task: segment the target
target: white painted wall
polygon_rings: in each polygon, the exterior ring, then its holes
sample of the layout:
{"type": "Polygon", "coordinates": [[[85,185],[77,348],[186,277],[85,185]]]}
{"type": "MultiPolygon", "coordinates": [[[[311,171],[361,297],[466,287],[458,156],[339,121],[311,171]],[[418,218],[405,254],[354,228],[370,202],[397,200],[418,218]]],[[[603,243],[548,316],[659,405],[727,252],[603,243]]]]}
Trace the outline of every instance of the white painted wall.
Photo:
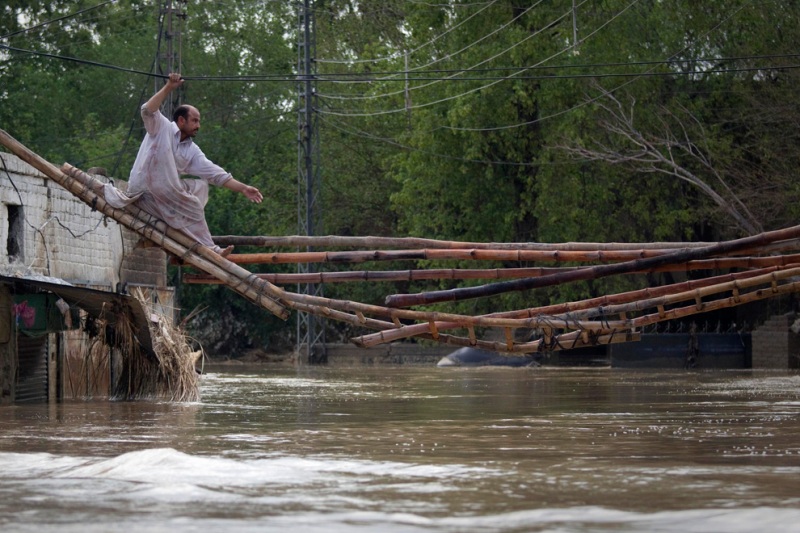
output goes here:
{"type": "Polygon", "coordinates": [[[41,275],[59,278],[75,284],[113,289],[118,281],[123,248],[120,226],[113,220],[103,221],[103,217],[60,186],[14,155],[0,152],[0,255],[0,273],[7,275],[41,275]],[[19,257],[10,257],[8,251],[9,225],[9,206],[21,206],[24,217],[21,224],[22,240],[22,252],[19,257]]]}

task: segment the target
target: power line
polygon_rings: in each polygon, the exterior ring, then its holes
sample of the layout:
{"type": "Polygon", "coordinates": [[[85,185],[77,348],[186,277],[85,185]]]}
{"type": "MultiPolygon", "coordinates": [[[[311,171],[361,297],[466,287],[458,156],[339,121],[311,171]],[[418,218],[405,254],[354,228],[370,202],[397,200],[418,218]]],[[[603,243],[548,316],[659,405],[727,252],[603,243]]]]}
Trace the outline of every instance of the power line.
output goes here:
{"type": "MultiPolygon", "coordinates": [[[[526,14],[535,7],[540,4],[542,0],[540,0],[509,21],[492,32],[471,43],[452,54],[448,54],[424,65],[408,70],[415,71],[427,67],[445,59],[449,59],[463,52],[502,30],[526,14]]],[[[492,57],[482,61],[462,71],[470,71],[477,67],[495,59],[544,31],[548,26],[556,24],[571,13],[571,10],[550,23],[542,25],[542,29],[532,34],[492,57]]],[[[372,95],[345,97],[320,94],[320,98],[326,98],[351,99],[355,100],[362,99],[373,99],[397,95],[405,92],[404,90],[376,95],[372,95]]],[[[417,90],[431,86],[454,77],[453,75],[429,83],[411,88],[408,90],[417,90]]],[[[417,78],[409,78],[407,70],[403,79],[398,81],[417,81],[417,78]]],[[[378,78],[378,81],[390,81],[389,78],[378,78]]],[[[428,81],[433,78],[422,78],[423,81],[428,81]]]]}
{"type": "Polygon", "coordinates": [[[55,54],[46,52],[36,51],[13,47],[8,45],[0,44],[0,49],[37,56],[66,61],[113,70],[125,72],[139,75],[159,77],[165,79],[169,77],[166,75],[156,75],[151,73],[129,68],[121,67],[104,63],[55,54]]]}
{"type": "Polygon", "coordinates": [[[0,38],[6,39],[6,38],[31,31],[53,23],[71,18],[81,14],[98,8],[113,2],[117,0],[108,0],[97,5],[77,11],[73,13],[47,21],[41,23],[31,27],[15,31],[5,35],[0,36],[0,38]]]}
{"type": "MultiPolygon", "coordinates": [[[[527,126],[571,112],[575,110],[586,106],[597,101],[605,95],[602,93],[597,96],[576,105],[568,109],[529,121],[513,124],[493,127],[471,128],[444,126],[439,126],[435,129],[445,129],[453,131],[459,131],[482,132],[506,130],[527,126]]],[[[755,0],[749,0],[732,12],[726,17],[696,39],[698,40],[706,37],[744,10],[747,5],[752,4],[755,0]]],[[[612,94],[625,87],[641,78],[639,76],[628,80],[607,92],[612,94]]],[[[689,49],[691,42],[678,51],[669,56],[668,60],[671,60],[689,49]]],[[[646,74],[650,75],[655,67],[652,67],[646,74]]]]}
{"type": "MultiPolygon", "coordinates": [[[[364,117],[389,114],[399,112],[406,112],[410,109],[425,107],[452,100],[494,85],[502,81],[513,79],[533,79],[537,80],[552,79],[597,78],[629,77],[633,79],[626,82],[611,91],[611,93],[642,77],[673,77],[677,75],[706,75],[718,73],[755,72],[767,70],[790,70],[800,68],[800,64],[760,67],[750,67],[719,69],[712,69],[678,72],[653,72],[653,68],[643,73],[625,73],[591,74],[552,76],[519,76],[512,74],[508,76],[496,78],[496,81],[460,94],[435,101],[404,108],[383,111],[359,113],[344,113],[319,109],[319,113],[340,116],[357,116],[364,117]]],[[[516,128],[530,125],[568,113],[598,100],[599,96],[565,110],[532,120],[516,124],[493,127],[470,128],[464,127],[440,126],[428,131],[434,131],[438,129],[447,129],[455,131],[469,131],[478,132],[495,131],[516,128]]],[[[587,36],[584,40],[592,36],[639,1],[635,0],[611,19],[587,36]]],[[[706,36],[745,8],[745,4],[707,32],[706,36]]],[[[676,56],[689,48],[687,46],[670,57],[666,62],[677,62],[676,56]]],[[[538,63],[540,64],[572,48],[571,46],[538,63]]],[[[660,64],[665,62],[654,62],[654,64],[660,64]]],[[[793,54],[786,57],[792,57],[797,56],[793,54]]],[[[526,68],[519,71],[529,70],[526,68]]]]}
{"type": "MultiPolygon", "coordinates": [[[[794,69],[799,65],[766,65],[736,68],[721,68],[701,70],[660,72],[601,73],[521,76],[514,74],[506,76],[455,77],[433,77],[407,78],[413,81],[482,81],[531,80],[630,77],[665,77],[719,73],[728,73],[794,69]]],[[[683,62],[730,61],[769,58],[789,58],[800,57],[800,54],[782,54],[778,55],[763,55],[722,58],[672,59],[642,62],[552,66],[534,65],[519,67],[497,67],[486,69],[480,69],[475,71],[491,71],[515,69],[519,72],[541,69],[570,68],[581,68],[611,66],[659,65],[683,62]]],[[[156,78],[165,79],[169,76],[104,63],[45,52],[31,50],[0,44],[0,48],[15,52],[50,58],[156,78]]],[[[284,82],[295,83],[301,78],[282,74],[266,74],[261,75],[211,76],[184,76],[186,81],[227,82],[284,82]]],[[[318,82],[361,83],[372,83],[378,80],[351,80],[333,78],[334,74],[320,74],[315,77],[318,82]]],[[[337,73],[336,76],[348,76],[353,74],[337,73]]],[[[443,72],[463,72],[457,69],[443,72]]],[[[383,81],[392,81],[405,82],[405,79],[383,81]]],[[[562,54],[566,49],[555,54],[551,57],[562,54]]],[[[450,98],[458,98],[462,94],[450,98]]]]}
{"type": "Polygon", "coordinates": [[[486,5],[454,26],[437,35],[411,51],[405,52],[400,52],[379,58],[365,59],[342,60],[328,59],[314,59],[318,63],[341,64],[351,64],[374,63],[396,59],[406,54],[412,54],[433,43],[467,22],[490,7],[499,0],[493,0],[486,5]]]}
{"type": "MultiPolygon", "coordinates": [[[[517,73],[497,79],[488,84],[477,87],[456,95],[418,105],[383,111],[354,113],[345,113],[330,111],[325,111],[327,113],[339,116],[373,116],[391,114],[401,112],[407,112],[411,109],[426,107],[450,101],[487,88],[495,85],[503,81],[514,79],[521,79],[516,75],[526,70],[522,70],[517,73]]],[[[633,6],[639,2],[639,0],[634,0],[619,12],[588,35],[584,40],[591,37],[607,26],[618,18],[633,6]]],[[[558,56],[563,54],[573,49],[573,45],[564,48],[539,62],[538,64],[543,64],[558,56]]],[[[571,9],[567,14],[571,14],[571,9]]],[[[525,41],[532,36],[528,36],[525,41]]]]}
{"type": "MultiPolygon", "coordinates": [[[[797,68],[797,65],[764,65],[752,67],[685,71],[625,73],[595,73],[583,74],[520,76],[514,74],[507,76],[486,76],[470,78],[448,76],[439,78],[434,77],[408,78],[419,81],[502,81],[511,79],[528,80],[567,79],[647,76],[655,77],[691,75],[789,69],[797,68]]],[[[664,60],[624,63],[608,63],[577,65],[544,66],[540,64],[521,67],[498,67],[476,70],[476,72],[483,71],[510,70],[515,69],[519,72],[541,69],[572,68],[580,68],[616,66],[658,65],[685,62],[730,61],[777,58],[800,58],[800,54],[780,54],[778,55],[761,55],[724,58],[668,59],[664,60]]],[[[71,62],[167,80],[168,76],[100,62],[21,48],[0,44],[0,48],[15,52],[71,62]]],[[[284,82],[295,83],[300,79],[297,75],[274,74],[256,75],[214,76],[184,76],[186,81],[225,82],[284,82]]],[[[330,76],[353,76],[347,73],[319,74],[314,78],[319,82],[333,82],[372,83],[378,80],[349,80],[345,78],[337,79],[330,76]]],[[[461,72],[465,70],[455,69],[441,72],[461,72]]],[[[550,57],[562,54],[567,48],[550,57]]],[[[404,79],[384,81],[405,81],[404,79]]]]}
{"type": "MultiPolygon", "coordinates": [[[[657,65],[670,65],[676,63],[699,63],[728,62],[761,59],[783,59],[800,57],[800,52],[791,54],[772,54],[725,57],[712,57],[678,58],[672,57],[665,59],[642,61],[591,63],[548,65],[504,66],[498,67],[447,69],[431,69],[419,74],[437,73],[490,72],[517,70],[538,70],[577,69],[657,65]]],[[[320,81],[327,81],[325,77],[366,77],[366,73],[338,72],[318,74],[320,81]]],[[[401,75],[410,73],[412,69],[400,71],[373,71],[368,75],[401,75]]],[[[375,78],[373,79],[356,80],[362,82],[391,81],[405,81],[405,77],[401,80],[375,78]]],[[[425,79],[438,79],[430,77],[425,79]]]]}
{"type": "MultiPolygon", "coordinates": [[[[359,130],[355,132],[346,128],[338,126],[331,121],[323,117],[326,123],[343,132],[390,144],[406,150],[416,151],[436,157],[458,160],[469,163],[492,164],[503,164],[506,162],[473,160],[440,154],[404,145],[393,139],[379,137],[359,130]]],[[[446,126],[439,126],[427,131],[431,132],[441,129],[447,129],[457,131],[470,131],[481,132],[502,130],[516,128],[530,125],[568,113],[599,100],[603,96],[602,94],[572,107],[544,117],[540,117],[534,120],[516,124],[496,127],[474,128],[462,128],[446,126]]],[[[754,0],[750,0],[734,11],[699,37],[705,37],[723,25],[743,10],[747,5],[752,4],[754,0]]],[[[637,77],[618,86],[607,92],[612,93],[639,79],[637,77]]],[[[688,45],[670,56],[667,61],[672,61],[677,56],[687,50],[692,45],[688,45]]],[[[518,163],[517,166],[534,166],[536,165],[518,163]]]]}
{"type": "Polygon", "coordinates": [[[335,129],[343,132],[347,134],[361,137],[388,144],[410,151],[418,152],[435,157],[463,162],[488,165],[522,167],[535,167],[544,166],[540,163],[525,163],[491,160],[484,160],[472,159],[438,153],[423,149],[403,144],[395,139],[391,138],[380,137],[361,130],[354,131],[342,126],[338,125],[332,120],[324,117],[320,117],[322,121],[328,124],[335,129]]]}

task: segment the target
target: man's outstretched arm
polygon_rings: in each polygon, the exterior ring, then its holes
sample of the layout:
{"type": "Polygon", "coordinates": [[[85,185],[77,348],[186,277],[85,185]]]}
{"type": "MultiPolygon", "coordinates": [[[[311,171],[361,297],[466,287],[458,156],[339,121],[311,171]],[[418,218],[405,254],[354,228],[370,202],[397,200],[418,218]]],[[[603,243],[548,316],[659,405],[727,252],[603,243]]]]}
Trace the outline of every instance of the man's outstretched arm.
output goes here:
{"type": "Polygon", "coordinates": [[[253,186],[247,185],[231,177],[230,179],[225,182],[222,186],[236,192],[242,193],[245,196],[251,201],[255,203],[261,203],[263,199],[263,196],[259,189],[253,186]]]}

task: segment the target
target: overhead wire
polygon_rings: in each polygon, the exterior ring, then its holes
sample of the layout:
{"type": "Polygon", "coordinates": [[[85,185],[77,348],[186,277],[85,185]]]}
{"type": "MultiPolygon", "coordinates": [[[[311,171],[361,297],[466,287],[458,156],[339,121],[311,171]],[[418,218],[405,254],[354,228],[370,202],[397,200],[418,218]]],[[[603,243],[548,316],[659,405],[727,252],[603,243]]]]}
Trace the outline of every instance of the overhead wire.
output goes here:
{"type": "MultiPolygon", "coordinates": [[[[455,52],[442,57],[423,65],[398,74],[404,74],[404,78],[396,80],[405,82],[417,80],[409,77],[408,72],[420,70],[445,59],[451,59],[497,33],[526,14],[535,7],[539,5],[543,0],[540,0],[509,21],[492,32],[486,35],[455,52]]],[[[461,69],[459,72],[471,71],[475,68],[488,62],[510,51],[529,39],[544,31],[549,25],[556,24],[571,13],[571,10],[555,20],[542,26],[542,29],[534,33],[491,58],[485,60],[465,69],[461,69]]],[[[322,98],[348,100],[374,99],[393,96],[406,93],[405,89],[398,91],[376,95],[347,96],[341,95],[327,95],[323,93],[318,95],[322,98]]],[[[450,79],[455,77],[456,73],[452,75],[436,80],[429,83],[408,88],[409,91],[422,89],[450,79]]],[[[378,78],[373,81],[386,81],[391,78],[378,78]]],[[[423,81],[428,81],[430,78],[422,78],[423,81]]]]}
{"type": "Polygon", "coordinates": [[[453,8],[470,7],[478,5],[483,5],[489,2],[458,3],[433,3],[420,0],[404,0],[408,3],[421,5],[425,5],[431,7],[444,7],[453,8]]]}
{"type": "MultiPolygon", "coordinates": [[[[658,65],[680,63],[727,62],[744,60],[765,59],[783,59],[800,57],[800,53],[792,53],[788,54],[765,54],[727,57],[709,57],[705,56],[689,58],[676,58],[672,57],[664,59],[643,61],[587,63],[548,65],[501,66],[495,67],[474,68],[470,67],[447,69],[430,69],[420,74],[437,73],[489,72],[516,70],[544,70],[597,68],[658,65]]],[[[373,71],[369,73],[335,72],[316,74],[315,81],[329,81],[328,78],[363,77],[362,82],[389,81],[405,81],[392,78],[369,78],[370,75],[402,75],[412,71],[400,70],[402,71],[373,71]]],[[[421,79],[439,79],[433,77],[421,79]]]]}
{"type": "MultiPolygon", "coordinates": [[[[592,104],[598,101],[605,96],[605,93],[601,93],[596,96],[588,99],[569,108],[549,115],[532,120],[503,126],[473,128],[467,127],[459,127],[443,125],[439,125],[435,129],[444,129],[454,131],[479,132],[501,131],[502,130],[514,129],[531,125],[563,115],[592,104]]],[[[732,12],[726,17],[697,38],[695,41],[706,37],[744,10],[745,7],[753,3],[756,0],[748,0],[737,9],[732,12]]],[[[645,75],[634,77],[605,92],[612,94],[633,83],[645,75]]],[[[688,44],[669,56],[667,60],[672,60],[690,48],[691,44],[688,44]]],[[[648,74],[657,67],[654,66],[645,73],[648,74]]]]}
{"type": "Polygon", "coordinates": [[[446,159],[470,163],[489,165],[519,167],[534,167],[545,166],[541,163],[524,163],[507,161],[491,160],[483,160],[466,158],[438,153],[432,151],[403,144],[395,139],[391,138],[380,137],[357,129],[355,131],[337,123],[333,120],[325,117],[320,117],[321,121],[326,123],[335,129],[347,134],[361,137],[385,143],[409,151],[418,152],[438,158],[446,159]]]}
{"type": "Polygon", "coordinates": [[[493,0],[483,7],[454,26],[439,34],[412,50],[404,52],[399,52],[381,58],[359,59],[346,60],[342,59],[332,59],[316,58],[315,62],[323,64],[325,63],[332,64],[352,64],[375,63],[396,59],[405,55],[410,55],[415,53],[442,38],[484,11],[499,1],[493,0]]]}
{"type": "MultiPolygon", "coordinates": [[[[752,67],[707,69],[706,70],[657,72],[601,73],[521,76],[517,74],[506,76],[487,76],[468,78],[447,76],[440,78],[428,77],[415,79],[422,81],[438,80],[445,81],[505,81],[513,79],[525,80],[568,79],[617,77],[667,77],[671,76],[787,69],[794,69],[798,65],[790,64],[788,65],[764,65],[752,67]]],[[[731,61],[751,59],[778,58],[789,58],[800,57],[800,54],[743,56],[730,58],[701,58],[689,60],[665,60],[642,62],[623,63],[546,66],[540,64],[521,67],[496,67],[484,70],[490,71],[515,69],[519,72],[541,69],[598,67],[620,65],[660,65],[674,62],[701,61],[731,61]]],[[[0,44],[0,48],[14,52],[72,62],[76,63],[162,79],[167,79],[168,75],[160,74],[89,60],[0,44]]],[[[186,81],[218,82],[276,82],[295,83],[304,79],[302,75],[270,74],[255,75],[215,76],[183,76],[186,81]]],[[[346,82],[344,78],[340,79],[328,78],[323,75],[316,75],[315,81],[324,83],[333,81],[346,82]]],[[[568,48],[550,56],[551,58],[563,54],[568,48]]],[[[362,83],[371,83],[375,80],[358,80],[362,83]]],[[[462,72],[462,70],[455,69],[447,72],[462,72]]],[[[340,76],[347,76],[347,73],[336,73],[340,76]]]]}
{"type": "MultiPolygon", "coordinates": [[[[604,95],[600,95],[563,110],[533,120],[507,125],[491,127],[463,127],[440,125],[427,129],[426,132],[433,132],[439,130],[463,131],[468,132],[485,132],[505,130],[528,126],[567,114],[598,101],[604,95]]],[[[704,74],[710,74],[710,71],[678,72],[657,73],[653,71],[654,67],[644,73],[628,74],[631,79],[608,91],[612,93],[632,83],[641,78],[649,76],[666,76],[704,74]]],[[[800,65],[783,65],[781,66],[759,67],[728,69],[715,69],[714,73],[756,71],[761,71],[769,69],[797,69],[800,65]]],[[[754,0],[750,0],[744,4],[698,38],[705,37],[742,11],[747,5],[752,4],[754,0]]],[[[680,54],[686,51],[692,45],[688,45],[669,56],[668,61],[673,61],[680,54]]],[[[334,114],[340,116],[372,116],[372,114],[351,115],[320,110],[321,114],[334,114]]],[[[596,78],[605,76],[596,75],[583,75],[580,77],[591,77],[596,78]]],[[[583,39],[584,41],[600,29],[599,28],[583,39]]],[[[512,75],[515,79],[523,79],[512,75]]],[[[498,81],[487,86],[495,85],[498,81]]],[[[401,111],[407,111],[406,107],[401,111]]],[[[629,8],[632,4],[625,9],[629,8]]]]}
{"type": "Polygon", "coordinates": [[[0,39],[6,39],[10,37],[31,31],[35,29],[41,28],[50,24],[72,18],[76,16],[99,8],[116,1],[117,0],[107,0],[97,5],[82,9],[72,13],[50,20],[43,22],[31,27],[22,29],[0,36],[0,39]]]}
{"type": "MultiPolygon", "coordinates": [[[[387,110],[355,113],[345,113],[334,111],[324,111],[320,110],[320,112],[339,116],[359,116],[363,117],[384,115],[402,112],[407,112],[410,110],[436,105],[456,99],[482,90],[493,86],[501,82],[519,78],[518,74],[526,71],[529,69],[524,69],[508,76],[502,77],[485,85],[473,88],[459,94],[420,104],[387,110]]],[[[589,34],[584,40],[591,37],[610,24],[630,9],[633,5],[637,4],[640,0],[634,0],[624,8],[589,34]]],[[[540,61],[537,65],[543,64],[573,49],[573,45],[570,45],[540,61]]],[[[531,36],[524,38],[523,41],[529,39],[531,36]]]]}
{"type": "MultiPolygon", "coordinates": [[[[712,71],[707,70],[703,71],[656,73],[649,71],[645,73],[620,73],[549,76],[550,78],[559,79],[574,77],[604,77],[625,76],[634,77],[634,80],[647,75],[661,75],[672,76],[680,74],[706,74],[714,72],[737,72],[770,69],[794,69],[799,65],[781,65],[783,66],[756,67],[732,69],[716,69],[712,71]]],[[[4,45],[0,45],[1,48],[69,61],[74,61],[90,65],[149,76],[153,74],[102,63],[61,56],[44,52],[37,52],[4,45]]],[[[270,75],[273,77],[255,76],[215,77],[188,77],[186,78],[201,81],[296,81],[298,77],[287,77],[283,75],[270,75]]],[[[464,128],[449,126],[440,126],[434,129],[450,129],[458,131],[489,131],[519,127],[527,125],[572,111],[587,103],[583,103],[558,113],[534,120],[516,124],[494,127],[472,128],[464,128]]],[[[488,85],[438,101],[412,107],[421,107],[457,98],[495,84],[501,81],[512,79],[528,79],[526,77],[514,74],[495,78],[494,82],[488,85]]],[[[554,55],[536,65],[532,65],[520,68],[518,72],[523,72],[540,68],[543,62],[559,54],[554,55]]],[[[590,36],[597,32],[637,2],[635,0],[626,8],[593,32],[590,36]]],[[[746,3],[716,26],[707,32],[706,35],[746,7],[746,3]]],[[[640,62],[637,64],[661,64],[672,61],[681,51],[679,51],[667,60],[659,62],[640,62]]],[[[340,116],[370,116],[376,113],[354,114],[340,114],[340,116]]],[[[506,67],[494,67],[490,69],[480,69],[485,71],[499,69],[506,67]]],[[[769,57],[781,57],[779,56],[752,56],[748,58],[769,57]]],[[[334,112],[320,110],[320,113],[337,114],[334,112]]],[[[408,111],[407,107],[395,111],[408,111]]],[[[536,79],[543,79],[548,77],[537,76],[536,79]]],[[[785,55],[782,57],[788,57],[793,55],[785,55]]],[[[687,50],[688,45],[682,51],[687,50]]],[[[457,72],[463,72],[460,68],[457,72]]],[[[155,77],[167,77],[155,75],[155,77]]],[[[318,81],[330,81],[324,79],[318,81]]]]}
{"type": "MultiPolygon", "coordinates": [[[[485,132],[516,128],[530,125],[569,113],[599,100],[603,94],[564,110],[530,121],[505,126],[474,128],[461,128],[441,125],[425,131],[432,132],[442,129],[457,131],[485,132]]],[[[327,123],[336,129],[352,135],[356,135],[393,145],[406,150],[410,150],[428,154],[435,157],[441,157],[460,160],[469,163],[492,164],[502,164],[502,162],[481,161],[434,153],[429,151],[402,144],[395,139],[380,137],[361,131],[354,132],[340,125],[333,124],[330,120],[320,117],[327,123]]],[[[750,0],[735,10],[704,33],[698,39],[706,37],[744,10],[749,5],[755,1],[750,0]]],[[[640,78],[636,77],[621,84],[607,92],[614,92],[634,82],[640,78]]],[[[680,50],[672,54],[667,61],[671,61],[679,55],[689,49],[692,44],[688,44],[680,50]]],[[[737,69],[737,71],[752,70],[764,70],[764,67],[759,69],[737,69]]],[[[668,74],[673,76],[679,73],[674,72],[668,74]]],[[[794,65],[785,68],[798,68],[794,65]]],[[[531,166],[528,164],[519,164],[523,166],[531,166]]]]}

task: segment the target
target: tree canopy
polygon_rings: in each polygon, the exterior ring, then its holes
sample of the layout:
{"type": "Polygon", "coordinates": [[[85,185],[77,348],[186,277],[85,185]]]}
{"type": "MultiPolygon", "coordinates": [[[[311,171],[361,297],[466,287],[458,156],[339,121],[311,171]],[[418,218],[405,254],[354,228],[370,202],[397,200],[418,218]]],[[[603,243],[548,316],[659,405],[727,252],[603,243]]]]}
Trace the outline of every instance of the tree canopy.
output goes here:
{"type": "MultiPolygon", "coordinates": [[[[317,0],[312,2],[315,26],[314,63],[317,70],[315,108],[320,137],[322,233],[341,235],[395,235],[475,241],[658,241],[719,240],[794,224],[800,204],[798,109],[792,90],[798,77],[797,45],[800,40],[800,4],[788,0],[711,2],[643,0],[572,1],[464,0],[317,0]]],[[[0,125],[50,161],[109,168],[115,177],[126,178],[143,134],[138,108],[164,81],[155,75],[164,55],[165,0],[69,1],[13,0],[0,7],[0,125]]],[[[230,0],[177,2],[186,14],[180,35],[181,71],[188,79],[183,99],[202,110],[203,127],[197,139],[206,154],[237,177],[264,190],[265,203],[251,205],[225,190],[214,190],[206,212],[213,234],[279,235],[297,232],[297,75],[299,2],[230,0]]],[[[181,297],[186,308],[204,302],[244,325],[248,342],[266,347],[289,341],[293,328],[272,321],[218,286],[185,290],[181,297]]],[[[612,280],[464,304],[491,311],[533,300],[538,304],[604,292],[612,280]]],[[[341,284],[325,290],[337,297],[376,301],[386,289],[341,284]]],[[[443,281],[414,289],[451,287],[443,281]]]]}

